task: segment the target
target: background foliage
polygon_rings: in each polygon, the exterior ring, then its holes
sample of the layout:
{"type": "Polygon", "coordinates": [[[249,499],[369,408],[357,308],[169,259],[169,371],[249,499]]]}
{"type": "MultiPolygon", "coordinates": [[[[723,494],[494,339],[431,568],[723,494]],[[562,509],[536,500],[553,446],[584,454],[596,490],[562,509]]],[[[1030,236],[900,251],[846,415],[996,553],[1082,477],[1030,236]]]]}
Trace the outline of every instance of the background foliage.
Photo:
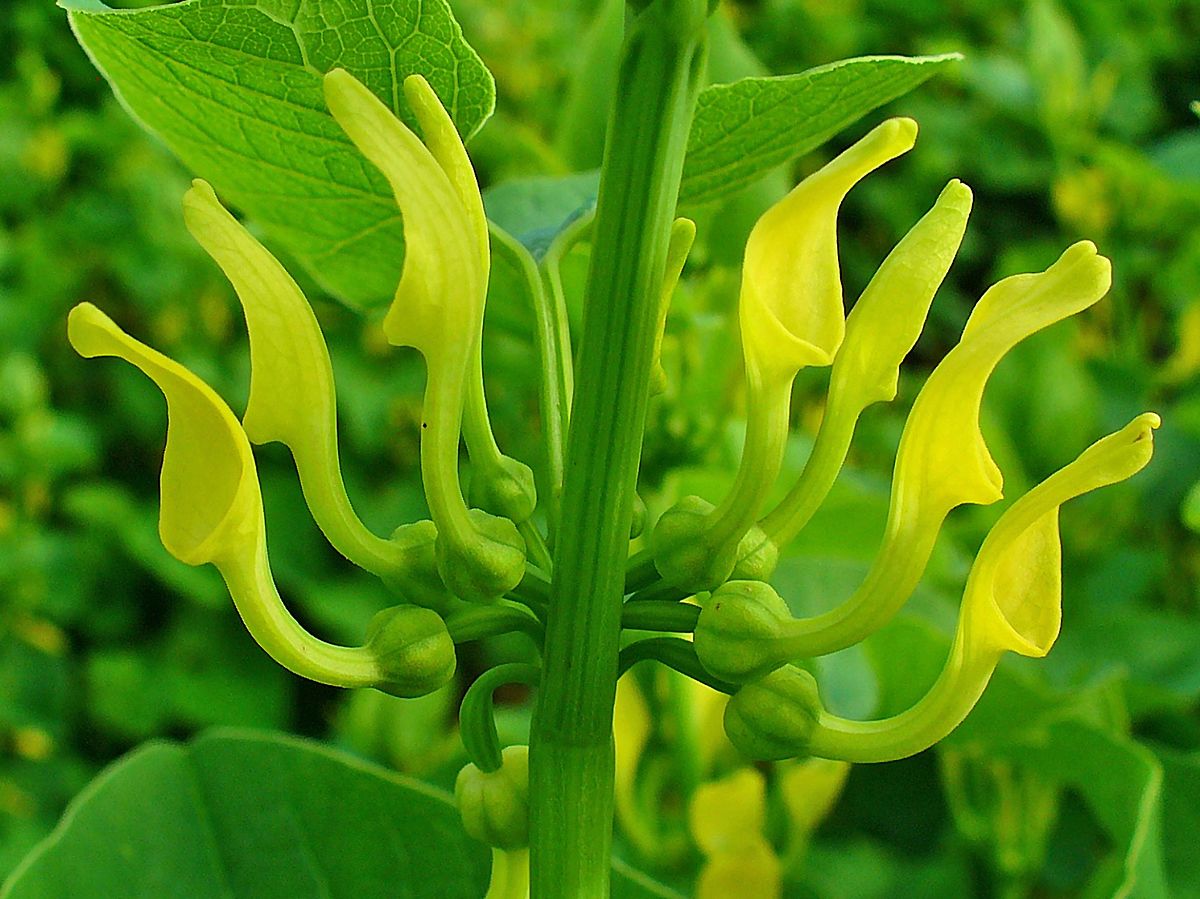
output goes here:
{"type": "MultiPolygon", "coordinates": [[[[1136,895],[1200,896],[1200,715],[1200,127],[1188,104],[1200,95],[1200,4],[1194,0],[1033,0],[1027,3],[765,0],[723,6],[713,33],[712,80],[791,72],[855,54],[963,52],[965,61],[884,110],[914,116],[923,128],[917,148],[851,193],[841,223],[844,282],[850,298],[951,176],[975,188],[973,224],[891,408],[871,410],[829,506],[789,551],[777,583],[797,609],[815,609],[847,594],[867,567],[885,516],[889,473],[905,409],[928,371],[954,342],[976,297],[999,276],[1046,266],[1068,242],[1089,236],[1116,262],[1114,292],[1093,311],[1032,340],[1001,365],[985,399],[985,427],[1013,497],[1144,408],[1164,415],[1155,463],[1135,480],[1064,509],[1064,634],[1049,659],[1036,665],[1005,665],[980,709],[943,748],[901,763],[854,769],[839,800],[789,873],[789,895],[808,896],[970,895],[1110,896],[1136,872],[1136,895]]],[[[0,654],[0,873],[11,869],[101,766],[151,736],[185,737],[212,725],[281,729],[327,740],[431,782],[447,784],[460,764],[450,693],[405,703],[373,692],[346,694],[298,681],[273,666],[244,632],[214,571],[181,567],[157,544],[155,478],[164,427],[156,392],[121,366],[83,366],[63,340],[65,311],[81,298],[98,302],[127,328],[194,369],[240,409],[248,386],[247,348],[231,290],[183,230],[178,204],[190,175],[121,111],[49,0],[12,0],[0,21],[0,654]]],[[[716,208],[698,208],[700,235],[669,324],[663,355],[672,386],[652,407],[642,488],[653,515],[687,492],[719,497],[740,453],[740,359],[730,321],[744,236],[764,206],[878,119],[879,113],[716,208]]],[[[598,164],[621,4],[455,1],[465,34],[497,78],[498,111],[470,146],[484,183],[589,170],[598,164]]],[[[339,389],[344,468],[362,517],[379,531],[423,514],[416,462],[421,370],[414,357],[389,351],[376,327],[307,286],[330,341],[339,389]]],[[[968,561],[997,509],[955,515],[910,613],[861,649],[832,656],[821,672],[838,710],[862,716],[903,706],[922,686],[916,673],[939,663],[968,561]]],[[[387,595],[329,552],[303,507],[288,459],[269,448],[259,456],[275,571],[286,598],[327,638],[353,640],[387,595]]],[[[536,459],[528,315],[498,272],[487,320],[488,388],[500,444],[520,458],[536,459]]],[[[699,864],[677,783],[666,780],[647,804],[661,852],[627,841],[625,856],[686,890],[699,864]]],[[[797,385],[793,467],[802,462],[819,416],[824,377],[817,372],[797,385]]],[[[462,684],[485,661],[522,653],[519,643],[494,640],[464,658],[462,684]]],[[[789,820],[772,770],[766,829],[779,843],[789,820]]],[[[650,762],[673,740],[660,713],[644,737],[650,762]]],[[[640,677],[650,711],[669,700],[672,684],[640,677]]],[[[504,711],[509,733],[520,734],[527,708],[514,692],[504,711]]],[[[583,276],[585,253],[567,259],[568,287],[583,276]]],[[[721,747],[712,771],[737,765],[721,747]]]]}

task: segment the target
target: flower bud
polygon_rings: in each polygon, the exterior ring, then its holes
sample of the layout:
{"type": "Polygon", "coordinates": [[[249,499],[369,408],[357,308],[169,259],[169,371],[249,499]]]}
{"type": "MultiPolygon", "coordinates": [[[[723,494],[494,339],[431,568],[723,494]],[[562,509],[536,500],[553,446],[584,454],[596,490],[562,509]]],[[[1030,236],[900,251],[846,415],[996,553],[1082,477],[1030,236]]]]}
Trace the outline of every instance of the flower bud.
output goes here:
{"type": "Polygon", "coordinates": [[[410,698],[427,694],[446,683],[453,676],[456,666],[454,645],[442,619],[434,611],[416,606],[403,605],[385,609],[376,614],[368,625],[366,647],[375,660],[382,679],[376,686],[379,690],[399,697],[410,698]]]}
{"type": "Polygon", "coordinates": [[[725,583],[714,592],[701,613],[694,635],[694,643],[698,657],[706,669],[717,678],[735,683],[746,683],[757,680],[784,662],[774,650],[773,644],[782,634],[784,623],[793,619],[786,604],[770,586],[762,582],[737,580],[725,583]]]}
{"type": "Polygon", "coordinates": [[[736,562],[736,546],[711,547],[704,539],[708,521],[713,508],[712,504],[697,496],[687,496],[660,517],[651,535],[650,544],[657,570],[668,583],[691,592],[699,592],[711,589],[729,577],[736,562]]]}
{"type": "Polygon", "coordinates": [[[502,518],[506,518],[516,523],[524,522],[531,517],[536,506],[537,498],[533,472],[526,464],[507,456],[499,455],[489,464],[476,466],[469,486],[468,497],[470,505],[502,518]]]}
{"type": "Polygon", "coordinates": [[[768,581],[777,566],[779,557],[779,545],[768,536],[760,526],[756,525],[750,528],[740,541],[738,547],[738,559],[731,575],[731,579],[751,581],[768,581]]]}
{"type": "Polygon", "coordinates": [[[447,588],[437,570],[435,549],[438,531],[431,520],[422,520],[397,527],[390,539],[404,559],[405,563],[382,578],[384,584],[408,602],[434,611],[443,617],[462,603],[447,588]]]}
{"type": "Polygon", "coordinates": [[[455,785],[455,796],[465,829],[470,836],[492,847],[507,850],[521,849],[529,844],[529,829],[528,746],[514,745],[503,749],[501,767],[493,772],[483,772],[475,764],[468,764],[459,772],[455,785]]]}
{"type": "Polygon", "coordinates": [[[660,517],[651,535],[650,546],[658,573],[670,584],[693,593],[713,590],[733,576],[743,579],[757,579],[757,575],[769,576],[777,559],[777,549],[758,526],[751,527],[736,543],[714,541],[708,529],[714,506],[699,496],[687,496],[660,517]]]}
{"type": "Polygon", "coordinates": [[[816,727],[821,710],[818,686],[811,673],[791,665],[787,665],[742,688],[730,699],[725,711],[724,725],[727,736],[737,749],[749,758],[762,761],[774,761],[806,755],[810,737],[816,727]]]}
{"type": "Polygon", "coordinates": [[[489,514],[479,509],[471,509],[468,514],[473,528],[466,543],[451,542],[444,533],[439,533],[435,547],[437,569],[443,581],[453,594],[464,600],[472,602],[489,602],[503,595],[520,583],[525,571],[525,544],[512,521],[489,514]]]}

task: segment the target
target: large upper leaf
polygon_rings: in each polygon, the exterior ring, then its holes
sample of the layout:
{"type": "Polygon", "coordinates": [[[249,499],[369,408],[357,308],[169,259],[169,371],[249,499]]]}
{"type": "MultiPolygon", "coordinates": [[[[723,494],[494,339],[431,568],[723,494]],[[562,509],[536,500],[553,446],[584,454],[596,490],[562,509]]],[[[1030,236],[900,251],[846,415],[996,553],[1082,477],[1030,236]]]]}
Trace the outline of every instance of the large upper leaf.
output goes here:
{"type": "Polygon", "coordinates": [[[202,737],[189,744],[149,743],[103,773],[74,803],[60,825],[14,873],[0,893],[3,899],[210,899],[306,899],[312,897],[367,899],[478,899],[487,887],[490,851],[465,835],[450,796],[416,781],[397,776],[313,744],[282,736],[226,731],[202,737]]]}
{"type": "Polygon", "coordinates": [[[403,227],[387,181],[361,157],[325,110],[320,76],[337,66],[349,70],[404,119],[413,123],[400,89],[405,76],[419,71],[432,84],[464,136],[473,134],[493,110],[495,93],[492,76],[465,40],[445,0],[194,0],[136,11],[112,11],[95,0],[62,0],[79,40],[130,112],[177,154],[192,173],[212,182],[222,196],[262,226],[270,240],[297,259],[325,288],[353,305],[373,306],[392,299],[403,258],[403,227]]]}
{"type": "Polygon", "coordinates": [[[843,60],[788,76],[751,78],[707,88],[700,94],[690,135],[680,194],[680,206],[703,204],[743,188],[771,169],[813,149],[868,112],[904,94],[960,58],[957,53],[922,57],[874,56],[843,60]]]}

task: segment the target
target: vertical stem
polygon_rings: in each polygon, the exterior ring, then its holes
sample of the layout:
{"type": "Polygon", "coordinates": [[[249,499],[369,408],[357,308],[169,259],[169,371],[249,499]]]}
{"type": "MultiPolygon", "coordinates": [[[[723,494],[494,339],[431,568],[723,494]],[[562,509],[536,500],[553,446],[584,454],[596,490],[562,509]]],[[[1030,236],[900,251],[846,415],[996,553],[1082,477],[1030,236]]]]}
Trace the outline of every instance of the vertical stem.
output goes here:
{"type": "Polygon", "coordinates": [[[609,890],[614,784],[612,726],[625,569],[636,479],[642,443],[660,293],[687,138],[703,63],[707,0],[655,0],[632,22],[625,42],[601,180],[591,267],[585,295],[585,316],[566,460],[566,474],[547,629],[542,690],[535,708],[531,740],[531,831],[532,895],[537,899],[607,899],[609,890]]]}

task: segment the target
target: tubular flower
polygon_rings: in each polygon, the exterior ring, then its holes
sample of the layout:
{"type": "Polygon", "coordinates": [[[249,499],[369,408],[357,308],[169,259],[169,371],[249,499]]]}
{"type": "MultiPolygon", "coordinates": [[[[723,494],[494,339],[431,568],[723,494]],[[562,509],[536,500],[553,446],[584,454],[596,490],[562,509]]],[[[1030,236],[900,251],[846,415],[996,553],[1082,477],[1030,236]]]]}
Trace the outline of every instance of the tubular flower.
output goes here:
{"type": "Polygon", "coordinates": [[[405,222],[406,258],[396,297],[384,321],[384,331],[392,345],[412,347],[421,353],[428,368],[420,449],[422,476],[437,535],[437,565],[443,579],[456,595],[471,600],[493,600],[518,584],[524,574],[525,544],[512,520],[477,509],[469,510],[462,496],[457,464],[460,435],[465,415],[467,444],[483,481],[505,481],[495,493],[521,521],[532,512],[532,477],[527,468],[499,454],[484,412],[481,367],[481,334],[489,264],[487,228],[476,180],[454,126],[429,85],[419,76],[410,76],[404,83],[405,95],[426,136],[426,145],[363,85],[343,70],[334,70],[325,77],[325,96],[332,115],[363,154],[390,182],[405,222]]]}
{"type": "Polygon", "coordinates": [[[918,339],[934,296],[949,269],[963,237],[972,203],[971,189],[955,179],[948,184],[931,209],[898,244],[880,266],[847,319],[845,341],[834,362],[826,408],[811,456],[799,481],[782,502],[760,524],[767,538],[777,546],[785,543],[803,528],[826,496],[844,462],[859,416],[868,405],[895,398],[901,364],[918,339]]]}
{"type": "Polygon", "coordinates": [[[383,540],[370,533],[357,518],[347,497],[338,461],[335,388],[329,353],[316,318],[306,298],[284,267],[223,208],[210,185],[198,179],[184,197],[185,223],[195,239],[220,266],[233,285],[245,312],[251,352],[251,379],[249,399],[243,421],[246,435],[257,445],[277,441],[287,446],[293,455],[306,500],[319,526],[336,549],[361,567],[381,575],[394,574],[407,562],[402,544],[383,540]]]}
{"type": "Polygon", "coordinates": [[[851,188],[873,170],[912,148],[918,127],[910,118],[886,121],[802,183],[762,216],[752,231],[746,247],[739,304],[739,315],[748,391],[748,419],[743,458],[734,484],[722,505],[698,516],[694,507],[667,516],[654,544],[655,565],[667,581],[695,592],[711,589],[729,577],[740,556],[749,555],[764,539],[756,532],[742,548],[738,545],[748,534],[781,466],[787,434],[791,385],[801,367],[831,365],[842,343],[846,326],[837,253],[836,224],[839,207],[851,188]]]}
{"type": "Polygon", "coordinates": [[[1058,636],[1061,620],[1061,545],[1058,527],[1058,510],[1064,502],[1089,491],[1130,478],[1148,463],[1153,451],[1152,431],[1159,425],[1158,415],[1146,412],[1115,433],[1101,440],[1008,508],[984,541],[968,578],[955,637],[944,670],[925,696],[912,708],[891,718],[867,722],[848,721],[823,711],[809,674],[788,665],[742,688],[729,702],[725,725],[735,745],[754,758],[777,759],[808,754],[854,762],[890,761],[915,754],[943,739],[964,719],[980,697],[1005,651],[1039,659],[1047,654],[1058,636]]]}
{"type": "Polygon", "coordinates": [[[169,407],[168,441],[163,465],[160,534],[169,552],[188,564],[212,563],[219,569],[250,632],[274,659],[300,675],[326,683],[351,687],[372,686],[399,696],[417,696],[443,685],[455,671],[454,642],[519,629],[540,640],[542,625],[534,613],[503,601],[468,615],[460,600],[495,600],[525,576],[524,542],[515,524],[529,519],[536,500],[530,470],[497,448],[487,417],[480,362],[482,317],[490,264],[488,229],[475,176],[454,125],[427,83],[417,75],[405,83],[405,95],[424,133],[424,144],[346,72],[335,71],[325,80],[329,107],[346,132],[393,184],[405,223],[407,254],[397,295],[383,326],[392,343],[418,348],[428,367],[421,452],[422,473],[433,520],[403,525],[386,540],[368,530],[353,511],[339,468],[335,387],[329,352],[312,308],[284,267],[224,208],[207,182],[197,180],[184,198],[184,222],[233,284],[246,317],[252,368],[249,401],[242,424],[212,390],[184,368],[125,334],[96,307],[83,303],[69,317],[69,338],[81,356],[119,356],[141,369],[163,392],[169,407]],[[251,443],[283,442],[293,455],[307,505],[331,544],[352,562],[377,575],[413,604],[383,609],[370,622],[363,647],[329,645],[308,633],[289,613],[276,590],[267,556],[265,522],[251,443]],[[491,512],[466,507],[456,470],[461,435],[471,451],[476,489],[491,512]]]}
{"type": "Polygon", "coordinates": [[[275,587],[268,562],[262,501],[255,466],[246,434],[226,404],[207,385],[182,366],[125,334],[95,306],[81,303],[69,315],[68,336],[75,350],[85,357],[113,356],[135,365],[157,385],[167,399],[169,424],[161,478],[160,538],[170,554],[189,565],[214,564],[225,579],[236,606],[251,635],[277,662],[300,675],[323,683],[351,687],[371,686],[408,697],[431,691],[449,679],[455,668],[454,646],[439,616],[425,609],[409,606],[385,611],[373,621],[364,647],[350,648],[325,643],[308,633],[288,612],[275,587]]]}
{"type": "Polygon", "coordinates": [[[921,578],[947,514],[962,504],[992,504],[1002,497],[1003,477],[980,431],[980,409],[987,382],[1001,359],[1023,339],[1099,302],[1111,284],[1111,265],[1088,240],[1075,243],[1044,271],[1007,277],[983,293],[957,344],[937,366],[916,398],[900,438],[882,547],[858,591],[828,612],[799,620],[767,582],[782,547],[812,520],[843,466],[859,417],[870,404],[895,398],[901,364],[912,348],[963,238],[972,203],[971,189],[954,179],[884,261],[843,323],[834,226],[838,203],[857,179],[912,146],[916,126],[902,119],[878,127],[766,213],[752,232],[745,256],[740,311],[747,374],[748,416],[745,450],[734,487],[719,508],[694,495],[679,502],[655,526],[650,552],[633,558],[625,583],[634,600],[703,592],[688,661],[679,653],[680,671],[694,661],[730,698],[723,717],[727,737],[747,757],[772,761],[808,755],[853,762],[890,760],[916,753],[945,737],[972,709],[1005,651],[1037,658],[1049,652],[1060,627],[1060,554],[1058,507],[1075,496],[1129,478],[1149,462],[1158,416],[1146,412],[1014,503],[988,535],[971,570],[950,658],[925,699],[903,714],[876,722],[837,719],[822,708],[818,682],[799,661],[854,646],[884,625],[901,609],[921,578]],[[777,477],[787,427],[790,384],[800,366],[832,363],[829,396],[813,449],[798,482],[770,512],[755,522],[756,511],[777,477]],[[647,573],[647,556],[662,577],[658,584],[647,573]]]}
{"type": "Polygon", "coordinates": [[[957,346],[941,361],[919,394],[901,436],[883,545],[863,584],[850,599],[830,612],[802,622],[793,634],[794,648],[800,655],[820,655],[850,646],[886,624],[907,599],[921,577],[945,517],[955,507],[966,503],[989,504],[1001,498],[1002,476],[988,450],[978,422],[985,383],[1001,358],[1016,344],[1037,331],[1091,306],[1107,292],[1111,279],[1111,266],[1089,241],[1074,244],[1045,272],[1012,276],[991,287],[979,301],[957,346]]]}

